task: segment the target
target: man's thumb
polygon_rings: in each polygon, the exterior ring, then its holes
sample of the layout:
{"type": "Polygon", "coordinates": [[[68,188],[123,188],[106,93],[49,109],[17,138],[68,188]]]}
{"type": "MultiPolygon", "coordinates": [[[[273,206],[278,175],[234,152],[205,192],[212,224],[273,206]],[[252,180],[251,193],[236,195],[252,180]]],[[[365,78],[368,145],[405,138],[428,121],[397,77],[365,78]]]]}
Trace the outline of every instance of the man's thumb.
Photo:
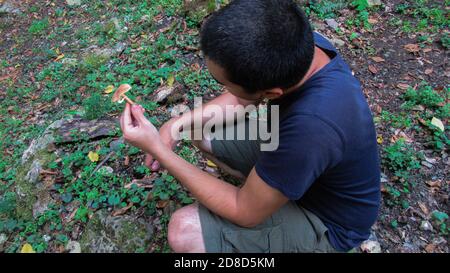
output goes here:
{"type": "Polygon", "coordinates": [[[134,104],[133,106],[132,104],[131,110],[133,117],[139,122],[145,122],[146,120],[145,116],[144,115],[144,111],[142,107],[136,104],[134,104]]]}

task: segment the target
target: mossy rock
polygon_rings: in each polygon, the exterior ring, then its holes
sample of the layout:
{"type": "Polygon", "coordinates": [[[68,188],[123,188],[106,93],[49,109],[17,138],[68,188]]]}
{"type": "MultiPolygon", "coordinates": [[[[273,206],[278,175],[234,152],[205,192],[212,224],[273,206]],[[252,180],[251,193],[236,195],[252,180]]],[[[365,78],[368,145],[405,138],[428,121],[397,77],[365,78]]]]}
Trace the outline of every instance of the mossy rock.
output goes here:
{"type": "Polygon", "coordinates": [[[35,208],[35,214],[47,205],[45,203],[49,202],[49,197],[48,190],[43,184],[39,182],[39,176],[40,170],[56,159],[55,152],[49,151],[48,147],[55,142],[54,130],[58,128],[63,124],[63,120],[58,120],[51,124],[40,137],[34,140],[22,155],[21,164],[17,169],[15,186],[16,184],[17,201],[16,213],[19,218],[26,220],[33,220],[33,205],[35,208]],[[40,208],[36,208],[35,204],[40,207],[40,208]]]}
{"type": "Polygon", "coordinates": [[[29,220],[33,220],[33,215],[37,217],[36,212],[42,212],[42,208],[38,208],[34,205],[39,201],[38,205],[45,208],[47,206],[43,203],[48,203],[49,201],[48,189],[39,182],[39,171],[45,166],[56,159],[56,155],[52,152],[45,150],[40,150],[27,162],[19,167],[17,173],[16,180],[17,205],[16,210],[17,216],[22,219],[29,220]],[[33,208],[37,211],[33,214],[33,208]]]}

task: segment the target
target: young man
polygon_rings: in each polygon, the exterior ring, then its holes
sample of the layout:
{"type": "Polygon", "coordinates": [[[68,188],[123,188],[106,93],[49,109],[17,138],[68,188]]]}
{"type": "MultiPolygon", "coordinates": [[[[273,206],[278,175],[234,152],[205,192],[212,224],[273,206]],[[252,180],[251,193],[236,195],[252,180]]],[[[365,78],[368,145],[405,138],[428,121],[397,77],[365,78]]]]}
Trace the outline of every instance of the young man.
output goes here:
{"type": "Polygon", "coordinates": [[[165,123],[158,131],[144,116],[142,107],[127,105],[121,118],[121,125],[126,141],[148,153],[146,164],[155,171],[160,164],[191,192],[199,203],[179,209],[173,214],[169,224],[168,239],[173,251],[180,252],[323,252],[349,251],[369,237],[371,225],[376,221],[380,198],[380,178],[376,135],[371,114],[358,81],[353,77],[350,69],[331,44],[322,36],[313,32],[304,14],[292,0],[236,0],[207,19],[202,29],[201,45],[210,74],[226,88],[226,92],[203,106],[165,123]],[[225,111],[227,105],[247,105],[256,104],[263,99],[269,99],[271,105],[280,106],[279,145],[275,151],[260,151],[258,143],[250,140],[205,140],[193,142],[220,167],[246,179],[242,187],[237,187],[216,178],[188,163],[171,150],[176,143],[171,132],[174,126],[189,125],[196,119],[204,123],[213,119],[204,113],[211,107],[222,108],[225,114],[220,123],[236,118],[225,111]]]}

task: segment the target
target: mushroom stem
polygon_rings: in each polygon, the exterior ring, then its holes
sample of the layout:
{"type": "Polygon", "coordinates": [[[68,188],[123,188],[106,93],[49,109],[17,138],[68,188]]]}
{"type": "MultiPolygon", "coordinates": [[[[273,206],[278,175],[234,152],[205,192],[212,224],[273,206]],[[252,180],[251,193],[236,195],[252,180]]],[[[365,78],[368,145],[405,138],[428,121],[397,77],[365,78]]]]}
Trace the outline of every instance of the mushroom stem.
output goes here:
{"type": "Polygon", "coordinates": [[[125,95],[122,95],[123,97],[129,104],[133,105],[136,103],[134,102],[125,95]]]}

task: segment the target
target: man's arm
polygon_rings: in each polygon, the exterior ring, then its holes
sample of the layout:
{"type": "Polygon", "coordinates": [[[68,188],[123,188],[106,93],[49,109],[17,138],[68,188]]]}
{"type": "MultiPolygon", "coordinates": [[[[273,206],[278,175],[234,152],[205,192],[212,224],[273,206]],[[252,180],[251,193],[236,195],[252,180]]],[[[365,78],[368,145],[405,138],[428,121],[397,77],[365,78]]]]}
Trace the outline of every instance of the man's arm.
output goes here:
{"type": "MultiPolygon", "coordinates": [[[[196,130],[201,129],[205,123],[212,119],[216,119],[213,123],[227,123],[239,117],[236,117],[234,112],[225,111],[227,106],[232,106],[241,105],[245,107],[252,104],[255,105],[259,104],[259,100],[250,101],[239,98],[227,91],[226,92],[200,107],[185,113],[179,117],[175,117],[166,122],[159,130],[163,143],[172,149],[176,144],[180,136],[176,134],[179,134],[183,128],[192,128],[195,119],[196,120],[195,124],[201,125],[201,128],[195,128],[196,130]],[[222,118],[220,121],[218,116],[212,116],[206,115],[212,107],[218,108],[219,106],[222,111],[222,118]]],[[[159,169],[159,162],[150,154],[146,154],[145,165],[155,171],[159,169]]],[[[238,113],[239,115],[244,113],[238,113]]]]}
{"type": "Polygon", "coordinates": [[[203,125],[208,121],[218,117],[212,116],[214,117],[204,114],[210,112],[208,108],[215,107],[220,107],[223,112],[223,120],[217,120],[213,123],[225,123],[230,121],[234,121],[236,117],[234,112],[232,113],[226,111],[226,106],[232,106],[241,105],[245,107],[249,105],[256,105],[261,101],[255,101],[247,100],[237,97],[227,91],[205,104],[200,108],[196,108],[178,117],[173,118],[173,119],[169,121],[173,124],[176,122],[178,128],[190,128],[194,121],[195,120],[200,120],[202,121],[197,123],[203,125]]]}
{"type": "Polygon", "coordinates": [[[156,128],[145,118],[143,108],[138,105],[131,106],[127,103],[123,114],[120,120],[124,138],[127,142],[154,156],[174,177],[188,189],[197,200],[210,210],[219,215],[240,226],[251,227],[257,225],[263,221],[289,200],[282,193],[266,184],[257,174],[253,168],[243,187],[239,188],[214,177],[182,159],[163,143],[156,128]]]}

